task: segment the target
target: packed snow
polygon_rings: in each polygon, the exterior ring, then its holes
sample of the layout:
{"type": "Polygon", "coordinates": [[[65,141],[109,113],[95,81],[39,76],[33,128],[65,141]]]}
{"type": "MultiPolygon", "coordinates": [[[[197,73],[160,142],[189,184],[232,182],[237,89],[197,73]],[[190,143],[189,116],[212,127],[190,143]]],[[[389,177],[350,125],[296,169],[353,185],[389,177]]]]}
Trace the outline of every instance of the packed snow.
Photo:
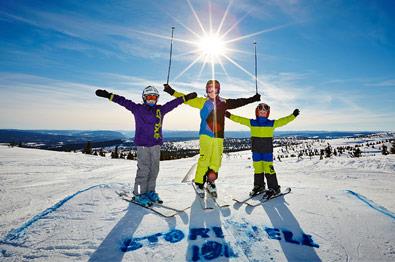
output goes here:
{"type": "MultiPolygon", "coordinates": [[[[206,212],[202,209],[191,184],[181,183],[198,157],[161,162],[161,168],[157,184],[157,190],[166,205],[181,209],[191,207],[169,219],[162,217],[149,210],[124,201],[115,192],[133,186],[137,163],[132,160],[112,159],[78,153],[68,153],[0,146],[0,261],[38,260],[43,261],[190,261],[204,260],[229,261],[395,261],[395,204],[393,191],[395,187],[395,155],[382,155],[377,149],[356,158],[346,154],[320,159],[320,156],[283,158],[274,164],[281,187],[292,187],[292,193],[272,200],[254,208],[234,203],[231,198],[247,195],[252,188],[253,174],[251,152],[247,151],[225,154],[217,183],[220,196],[231,204],[228,208],[215,208],[206,212]]],[[[338,139],[321,142],[323,146],[330,142],[332,146],[362,144],[372,139],[338,139]]],[[[276,148],[276,153],[281,155],[283,148],[276,148]]]]}

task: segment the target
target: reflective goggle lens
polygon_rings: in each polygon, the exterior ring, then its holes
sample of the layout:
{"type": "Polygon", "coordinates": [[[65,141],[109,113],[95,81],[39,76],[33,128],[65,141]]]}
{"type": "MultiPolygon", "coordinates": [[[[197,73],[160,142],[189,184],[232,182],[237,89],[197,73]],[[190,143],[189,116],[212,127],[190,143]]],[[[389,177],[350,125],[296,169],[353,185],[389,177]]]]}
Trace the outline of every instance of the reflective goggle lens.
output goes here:
{"type": "Polygon", "coordinates": [[[157,96],[153,95],[146,95],[145,98],[147,100],[156,100],[159,98],[157,96]]]}
{"type": "Polygon", "coordinates": [[[258,110],[269,111],[270,109],[270,107],[266,104],[262,105],[261,103],[258,107],[258,110]]]}

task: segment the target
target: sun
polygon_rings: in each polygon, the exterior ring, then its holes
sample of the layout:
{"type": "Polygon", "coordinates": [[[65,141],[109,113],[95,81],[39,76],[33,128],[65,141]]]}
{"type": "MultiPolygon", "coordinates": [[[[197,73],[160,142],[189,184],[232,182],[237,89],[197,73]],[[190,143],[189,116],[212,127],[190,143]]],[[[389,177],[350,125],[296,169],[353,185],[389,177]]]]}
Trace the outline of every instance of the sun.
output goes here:
{"type": "MultiPolygon", "coordinates": [[[[186,52],[178,54],[178,57],[187,57],[193,60],[172,80],[175,81],[181,77],[195,65],[201,63],[200,73],[196,77],[200,77],[205,68],[211,71],[211,79],[214,79],[219,67],[225,74],[230,80],[230,77],[225,67],[225,63],[228,62],[235,66],[257,82],[256,55],[256,41],[254,41],[254,52],[241,50],[235,48],[234,43],[246,39],[284,28],[293,24],[291,23],[276,26],[259,31],[244,35],[227,39],[229,34],[247,17],[249,13],[247,13],[230,25],[226,26],[225,21],[229,13],[233,0],[229,1],[217,29],[213,28],[211,4],[209,4],[209,8],[208,19],[209,25],[205,27],[195,9],[191,4],[190,0],[186,0],[201,32],[195,31],[173,16],[172,17],[177,23],[191,33],[194,36],[190,38],[173,38],[173,33],[174,27],[172,27],[172,33],[171,38],[165,36],[144,31],[136,31],[150,36],[171,40],[171,46],[169,68],[171,64],[172,46],[173,40],[185,44],[192,46],[192,48],[188,48],[186,52]],[[235,53],[251,56],[255,54],[255,76],[232,58],[235,53]]],[[[206,11],[203,17],[207,17],[206,11]]]]}
{"type": "Polygon", "coordinates": [[[220,57],[226,55],[228,50],[227,46],[226,48],[226,43],[219,35],[210,33],[211,34],[205,35],[203,36],[196,41],[196,44],[199,52],[203,60],[207,60],[212,61],[216,63],[220,63],[220,57]]]}

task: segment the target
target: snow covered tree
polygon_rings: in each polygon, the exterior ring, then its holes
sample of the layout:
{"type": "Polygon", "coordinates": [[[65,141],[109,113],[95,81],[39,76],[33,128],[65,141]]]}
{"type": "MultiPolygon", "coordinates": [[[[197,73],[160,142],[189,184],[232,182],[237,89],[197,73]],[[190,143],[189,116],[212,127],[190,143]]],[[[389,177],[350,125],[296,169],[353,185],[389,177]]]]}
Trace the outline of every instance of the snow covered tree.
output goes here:
{"type": "Polygon", "coordinates": [[[339,157],[342,153],[342,147],[337,147],[337,150],[339,157]]]}
{"type": "Polygon", "coordinates": [[[133,160],[134,158],[134,156],[130,150],[127,156],[128,161],[129,160],[133,160]]]}
{"type": "Polygon", "coordinates": [[[118,150],[118,146],[116,146],[115,149],[116,150],[111,153],[111,158],[115,159],[119,158],[118,150]]]}
{"type": "Polygon", "coordinates": [[[103,157],[105,157],[105,154],[102,147],[99,152],[99,155],[103,157]]]}
{"type": "Polygon", "coordinates": [[[325,149],[325,157],[327,158],[331,157],[332,153],[332,149],[329,143],[328,145],[325,149]]]}
{"type": "Polygon", "coordinates": [[[383,155],[388,155],[389,153],[388,149],[386,145],[383,145],[382,147],[382,151],[381,151],[383,155]]]}
{"type": "Polygon", "coordinates": [[[320,151],[320,160],[322,160],[324,155],[324,151],[322,148],[320,151]]]}
{"type": "Polygon", "coordinates": [[[86,154],[92,154],[92,146],[90,141],[88,141],[84,148],[83,153],[86,154]]]}
{"type": "Polygon", "coordinates": [[[391,154],[395,154],[395,140],[392,140],[391,144],[392,146],[390,150],[391,154]]]}
{"type": "Polygon", "coordinates": [[[299,152],[298,156],[298,160],[301,159],[303,159],[303,152],[299,152]]]}
{"type": "Polygon", "coordinates": [[[356,157],[361,157],[361,153],[362,153],[360,149],[361,148],[356,147],[353,152],[353,156],[356,157]]]}

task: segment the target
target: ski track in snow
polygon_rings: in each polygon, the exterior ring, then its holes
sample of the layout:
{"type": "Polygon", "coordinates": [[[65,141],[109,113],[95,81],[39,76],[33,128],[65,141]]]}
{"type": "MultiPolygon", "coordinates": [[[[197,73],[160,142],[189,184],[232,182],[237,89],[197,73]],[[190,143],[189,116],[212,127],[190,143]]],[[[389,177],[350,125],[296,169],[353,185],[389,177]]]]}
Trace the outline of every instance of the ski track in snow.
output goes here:
{"type": "Polygon", "coordinates": [[[392,212],[370,200],[366,198],[366,197],[351,190],[346,190],[346,192],[350,194],[369,206],[370,207],[376,210],[385,215],[391,217],[389,218],[395,219],[395,214],[392,212]]]}
{"type": "Polygon", "coordinates": [[[22,236],[28,228],[34,224],[34,223],[60,208],[61,207],[67,202],[76,196],[82,193],[95,188],[105,188],[110,186],[102,184],[101,185],[97,185],[78,191],[72,195],[68,196],[54,205],[36,215],[32,218],[19,227],[14,229],[8,233],[4,239],[0,241],[6,243],[16,240],[22,236]]]}

